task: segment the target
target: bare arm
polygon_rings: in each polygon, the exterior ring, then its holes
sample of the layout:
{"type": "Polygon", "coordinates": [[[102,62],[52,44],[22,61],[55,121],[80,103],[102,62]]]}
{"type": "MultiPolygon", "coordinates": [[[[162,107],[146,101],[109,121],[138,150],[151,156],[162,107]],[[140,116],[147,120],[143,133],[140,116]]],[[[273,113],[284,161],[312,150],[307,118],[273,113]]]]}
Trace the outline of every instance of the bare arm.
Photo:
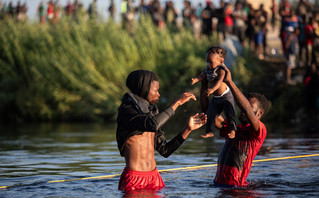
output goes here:
{"type": "Polygon", "coordinates": [[[201,74],[196,77],[191,79],[191,85],[193,85],[198,82],[202,81],[205,77],[205,75],[204,70],[201,74]]]}
{"type": "Polygon", "coordinates": [[[252,107],[250,103],[247,99],[238,88],[232,80],[231,76],[231,72],[230,72],[227,67],[226,70],[227,74],[225,78],[225,82],[228,86],[232,92],[233,95],[236,102],[242,111],[246,116],[249,122],[252,126],[255,132],[259,130],[259,121],[257,117],[253,111],[252,107]]]}

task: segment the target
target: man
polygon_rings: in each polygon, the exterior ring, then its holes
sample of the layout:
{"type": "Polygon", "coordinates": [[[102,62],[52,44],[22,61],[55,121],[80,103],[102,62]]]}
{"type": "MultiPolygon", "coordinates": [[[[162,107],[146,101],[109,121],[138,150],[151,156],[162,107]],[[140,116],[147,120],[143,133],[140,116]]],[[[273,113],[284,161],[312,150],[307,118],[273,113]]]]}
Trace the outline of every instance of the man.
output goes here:
{"type": "Polygon", "coordinates": [[[222,0],[220,0],[220,8],[216,9],[215,14],[218,19],[217,28],[217,32],[220,43],[224,40],[225,40],[226,36],[225,29],[225,2],[222,0]]]}
{"type": "Polygon", "coordinates": [[[239,119],[242,123],[237,128],[236,137],[233,139],[228,138],[228,134],[226,121],[220,116],[215,120],[216,127],[220,129],[220,135],[226,139],[225,143],[219,155],[216,175],[214,181],[214,185],[218,187],[224,187],[247,186],[248,184],[246,180],[251,168],[252,162],[262,145],[266,137],[267,133],[266,126],[259,120],[267,113],[269,105],[267,99],[262,95],[255,93],[251,93],[248,97],[248,99],[244,96],[232,80],[230,71],[226,67],[226,76],[224,80],[230,89],[236,102],[241,109],[241,113],[239,119]]]}
{"type": "Polygon", "coordinates": [[[236,8],[233,12],[234,22],[234,33],[238,38],[242,46],[244,46],[245,34],[246,29],[247,13],[243,10],[242,5],[242,3],[238,2],[236,2],[236,8]]]}
{"type": "Polygon", "coordinates": [[[91,4],[90,3],[88,11],[90,18],[91,19],[96,19],[97,17],[97,7],[96,3],[97,5],[97,0],[93,0],[91,4]]]}
{"type": "Polygon", "coordinates": [[[214,10],[213,5],[210,1],[206,1],[206,7],[202,10],[201,14],[202,22],[202,30],[203,34],[207,36],[209,39],[212,36],[213,32],[213,24],[214,10]]]}
{"type": "Polygon", "coordinates": [[[260,4],[259,12],[261,13],[257,18],[257,23],[260,24],[263,32],[263,41],[262,45],[263,49],[263,55],[261,57],[263,58],[267,51],[267,45],[266,41],[267,41],[266,39],[268,31],[268,14],[266,10],[264,8],[264,4],[260,4]]]}
{"type": "Polygon", "coordinates": [[[126,80],[126,86],[130,89],[131,93],[124,94],[121,105],[118,110],[117,127],[116,137],[121,156],[125,157],[126,166],[121,176],[119,183],[119,189],[124,191],[143,189],[159,189],[165,186],[163,181],[156,167],[154,152],[156,150],[164,157],[170,156],[184,141],[192,131],[199,128],[205,124],[207,119],[205,114],[198,114],[191,116],[187,124],[183,130],[174,137],[171,141],[167,142],[163,132],[161,128],[174,113],[177,107],[187,102],[191,99],[196,100],[195,96],[191,93],[184,93],[165,110],[159,114],[156,104],[159,100],[159,84],[157,75],[153,72],[144,70],[137,70],[130,73],[126,80]]]}

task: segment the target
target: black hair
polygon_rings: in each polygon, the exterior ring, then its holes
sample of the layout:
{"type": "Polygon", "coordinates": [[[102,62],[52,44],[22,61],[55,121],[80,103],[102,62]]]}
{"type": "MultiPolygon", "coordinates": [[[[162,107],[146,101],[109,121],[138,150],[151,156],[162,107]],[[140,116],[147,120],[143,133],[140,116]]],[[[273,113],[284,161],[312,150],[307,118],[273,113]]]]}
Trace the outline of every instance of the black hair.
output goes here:
{"type": "Polygon", "coordinates": [[[250,98],[256,98],[258,101],[259,102],[258,107],[262,109],[263,109],[264,113],[262,117],[268,112],[269,108],[269,102],[265,96],[261,94],[253,92],[252,92],[247,95],[248,100],[250,98]]]}
{"type": "Polygon", "coordinates": [[[206,52],[206,55],[213,54],[211,53],[216,54],[220,54],[222,58],[225,58],[227,53],[227,52],[228,51],[223,48],[219,46],[213,46],[209,48],[208,48],[206,52]]]}

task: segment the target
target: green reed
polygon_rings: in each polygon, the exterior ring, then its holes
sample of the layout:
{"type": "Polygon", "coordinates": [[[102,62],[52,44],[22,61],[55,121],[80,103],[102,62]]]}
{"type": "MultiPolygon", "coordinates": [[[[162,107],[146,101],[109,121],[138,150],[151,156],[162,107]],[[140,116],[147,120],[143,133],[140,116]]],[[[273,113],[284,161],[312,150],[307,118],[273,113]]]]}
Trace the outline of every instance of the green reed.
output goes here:
{"type": "Polygon", "coordinates": [[[13,121],[22,120],[40,121],[57,120],[114,120],[122,95],[127,91],[125,80],[128,73],[136,69],[144,69],[156,71],[160,78],[162,96],[170,99],[177,96],[182,90],[189,89],[189,80],[203,68],[205,51],[208,46],[217,42],[205,39],[195,40],[191,32],[185,31],[174,33],[154,27],[150,19],[144,18],[134,24],[134,31],[130,34],[118,24],[110,22],[100,23],[89,21],[71,22],[65,19],[56,24],[43,26],[37,23],[16,24],[12,21],[4,21],[0,23],[0,83],[0,115],[3,120],[13,121]]]}

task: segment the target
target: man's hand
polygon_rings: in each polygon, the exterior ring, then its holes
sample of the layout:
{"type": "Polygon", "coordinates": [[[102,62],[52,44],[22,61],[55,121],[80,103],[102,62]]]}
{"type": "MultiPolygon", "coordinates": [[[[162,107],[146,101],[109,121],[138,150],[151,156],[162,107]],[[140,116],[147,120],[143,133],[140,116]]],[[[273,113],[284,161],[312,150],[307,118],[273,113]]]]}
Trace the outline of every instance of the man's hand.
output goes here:
{"type": "Polygon", "coordinates": [[[227,84],[232,81],[232,78],[230,70],[225,66],[224,68],[225,68],[226,73],[224,78],[224,82],[227,84]]]}
{"type": "Polygon", "coordinates": [[[206,114],[202,113],[200,114],[198,113],[190,117],[186,126],[182,132],[181,133],[183,139],[186,139],[191,132],[192,131],[198,129],[204,125],[207,121],[207,117],[206,114]]]}
{"type": "Polygon", "coordinates": [[[207,122],[207,115],[203,113],[200,114],[198,113],[190,117],[188,123],[187,128],[192,131],[193,130],[199,129],[201,127],[207,122]]]}
{"type": "Polygon", "coordinates": [[[174,111],[176,110],[178,106],[182,105],[187,102],[191,99],[195,100],[196,102],[196,98],[194,94],[189,92],[185,92],[187,93],[184,93],[177,99],[172,103],[171,107],[172,107],[174,111]]]}

